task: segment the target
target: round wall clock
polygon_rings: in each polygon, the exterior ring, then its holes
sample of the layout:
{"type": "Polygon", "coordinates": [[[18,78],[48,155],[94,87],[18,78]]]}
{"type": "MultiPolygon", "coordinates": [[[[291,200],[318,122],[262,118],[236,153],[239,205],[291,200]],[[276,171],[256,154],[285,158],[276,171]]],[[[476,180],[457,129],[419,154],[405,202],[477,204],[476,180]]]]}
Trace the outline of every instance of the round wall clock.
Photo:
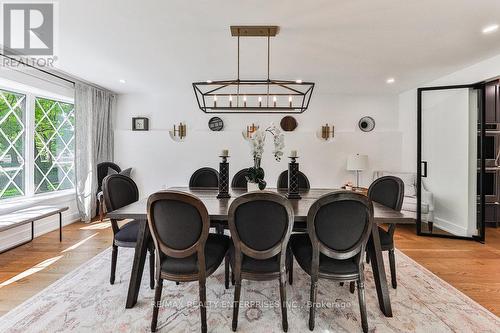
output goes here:
{"type": "Polygon", "coordinates": [[[358,125],[361,130],[365,132],[369,132],[373,130],[375,126],[375,122],[373,118],[368,116],[364,116],[366,117],[363,117],[359,120],[358,125]]]}
{"type": "Polygon", "coordinates": [[[210,130],[215,131],[221,131],[223,128],[224,124],[221,118],[217,117],[211,117],[208,123],[210,130]]]}
{"type": "Polygon", "coordinates": [[[295,130],[297,126],[297,122],[295,118],[291,116],[286,116],[284,117],[283,117],[280,123],[281,128],[285,131],[293,131],[295,130]]]}

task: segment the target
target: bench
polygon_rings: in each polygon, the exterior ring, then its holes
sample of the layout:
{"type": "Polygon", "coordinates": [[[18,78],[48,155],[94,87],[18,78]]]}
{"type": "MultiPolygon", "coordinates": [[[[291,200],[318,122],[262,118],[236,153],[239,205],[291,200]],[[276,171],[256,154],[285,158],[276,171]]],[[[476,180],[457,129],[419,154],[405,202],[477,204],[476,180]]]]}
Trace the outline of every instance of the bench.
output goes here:
{"type": "Polygon", "coordinates": [[[34,222],[53,215],[59,214],[59,240],[62,241],[62,212],[68,210],[68,206],[56,206],[41,205],[19,210],[9,213],[0,216],[0,232],[31,223],[31,240],[16,245],[1,252],[2,253],[32,241],[34,237],[34,222]]]}

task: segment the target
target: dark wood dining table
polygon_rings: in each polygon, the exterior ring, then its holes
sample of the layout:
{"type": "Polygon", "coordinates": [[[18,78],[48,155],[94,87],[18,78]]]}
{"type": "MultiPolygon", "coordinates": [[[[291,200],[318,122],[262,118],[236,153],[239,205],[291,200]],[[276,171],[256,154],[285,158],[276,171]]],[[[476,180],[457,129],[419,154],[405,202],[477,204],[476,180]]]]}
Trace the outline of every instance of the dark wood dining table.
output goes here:
{"type": "MultiPolygon", "coordinates": [[[[373,273],[380,308],[386,317],[392,317],[392,311],[378,231],[377,224],[394,223],[414,223],[413,217],[374,202],[374,219],[376,223],[372,227],[372,231],[368,247],[370,254],[373,273]]],[[[147,197],[136,202],[108,213],[107,216],[112,219],[135,219],[140,221],[140,225],[127,297],[126,308],[132,308],[137,302],[150,236],[147,224],[147,197]]],[[[234,189],[230,190],[230,198],[217,198],[218,190],[214,188],[203,188],[173,187],[168,189],[189,193],[196,196],[205,204],[211,220],[220,223],[228,220],[228,208],[234,199],[247,191],[234,189]]],[[[302,199],[289,199],[294,209],[294,223],[304,226],[310,206],[321,196],[340,189],[312,189],[300,192],[302,199]]],[[[268,189],[285,195],[286,191],[268,189]]]]}

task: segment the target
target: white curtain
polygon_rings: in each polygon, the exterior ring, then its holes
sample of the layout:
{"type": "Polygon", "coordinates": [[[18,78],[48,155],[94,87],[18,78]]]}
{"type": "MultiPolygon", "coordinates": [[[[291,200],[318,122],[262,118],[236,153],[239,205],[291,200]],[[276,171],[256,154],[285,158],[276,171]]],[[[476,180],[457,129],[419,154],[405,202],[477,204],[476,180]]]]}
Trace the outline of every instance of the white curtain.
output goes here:
{"type": "Polygon", "coordinates": [[[110,92],[98,89],[89,85],[77,82],[75,86],[75,108],[76,124],[75,133],[76,153],[75,157],[76,187],[77,204],[80,215],[82,221],[88,222],[96,215],[96,201],[97,179],[96,167],[98,163],[106,161],[113,161],[113,139],[112,114],[115,103],[115,96],[110,92]]]}

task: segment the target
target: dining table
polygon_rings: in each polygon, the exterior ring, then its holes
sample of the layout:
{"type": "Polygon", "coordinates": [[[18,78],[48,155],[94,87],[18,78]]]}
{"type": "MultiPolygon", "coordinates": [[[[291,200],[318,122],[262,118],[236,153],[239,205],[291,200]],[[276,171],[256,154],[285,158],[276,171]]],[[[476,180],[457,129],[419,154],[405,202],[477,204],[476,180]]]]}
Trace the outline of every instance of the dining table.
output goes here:
{"type": "MultiPolygon", "coordinates": [[[[374,215],[374,222],[367,247],[371,260],[371,265],[380,309],[386,317],[392,317],[392,310],[379,237],[378,224],[405,223],[415,223],[414,217],[403,212],[397,211],[373,201],[374,215]]],[[[131,204],[107,213],[109,219],[133,219],[139,221],[139,228],[126,303],[126,308],[133,308],[137,302],[147,252],[151,239],[147,222],[147,196],[131,204]]],[[[231,189],[229,192],[230,198],[217,198],[218,188],[204,188],[172,187],[167,189],[191,194],[200,199],[206,207],[211,221],[218,223],[225,223],[227,228],[229,206],[234,199],[247,192],[246,189],[231,189]]],[[[317,199],[326,194],[337,191],[346,191],[340,189],[314,188],[300,191],[301,199],[289,199],[293,207],[294,213],[294,224],[303,228],[306,224],[308,211],[311,206],[317,199]]],[[[265,189],[286,195],[287,189],[265,189]]]]}

